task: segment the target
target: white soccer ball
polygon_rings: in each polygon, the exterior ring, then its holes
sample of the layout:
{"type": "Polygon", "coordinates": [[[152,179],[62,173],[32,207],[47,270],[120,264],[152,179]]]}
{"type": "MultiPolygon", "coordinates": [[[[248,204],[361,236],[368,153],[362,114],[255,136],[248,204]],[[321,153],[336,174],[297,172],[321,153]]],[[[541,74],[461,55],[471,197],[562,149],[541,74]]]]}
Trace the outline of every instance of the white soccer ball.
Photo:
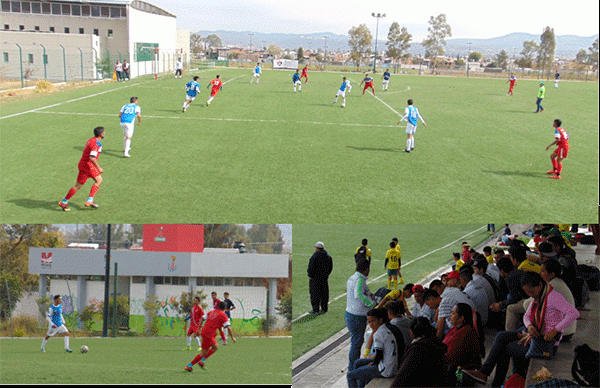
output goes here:
{"type": "Polygon", "coordinates": [[[345,104],[341,104],[341,107],[344,108],[345,106],[345,104]]]}
{"type": "Polygon", "coordinates": [[[81,348],[81,353],[87,353],[89,350],[88,346],[84,345],[81,348]]]}

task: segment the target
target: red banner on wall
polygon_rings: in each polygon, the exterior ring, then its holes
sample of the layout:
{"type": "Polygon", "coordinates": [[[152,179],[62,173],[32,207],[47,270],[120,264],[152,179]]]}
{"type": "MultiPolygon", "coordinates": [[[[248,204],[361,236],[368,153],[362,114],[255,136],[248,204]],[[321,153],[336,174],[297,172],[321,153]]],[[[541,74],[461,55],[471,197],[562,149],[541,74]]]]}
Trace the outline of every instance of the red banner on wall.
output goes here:
{"type": "Polygon", "coordinates": [[[144,224],[143,233],[143,251],[174,252],[203,252],[204,248],[204,225],[174,224],[144,224]]]}

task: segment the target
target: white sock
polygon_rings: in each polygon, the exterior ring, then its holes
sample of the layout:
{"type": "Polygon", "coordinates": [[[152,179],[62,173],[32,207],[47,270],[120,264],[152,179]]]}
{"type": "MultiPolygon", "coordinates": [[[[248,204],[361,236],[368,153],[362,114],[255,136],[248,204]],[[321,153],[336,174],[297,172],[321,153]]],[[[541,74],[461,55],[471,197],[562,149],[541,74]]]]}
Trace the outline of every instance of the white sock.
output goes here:
{"type": "Polygon", "coordinates": [[[213,98],[212,96],[211,96],[208,101],[209,103],[212,102],[213,98]]]}
{"type": "Polygon", "coordinates": [[[69,338],[70,338],[69,336],[65,336],[64,339],[65,349],[68,349],[69,347],[69,338]]]}
{"type": "Polygon", "coordinates": [[[339,97],[335,97],[334,103],[337,102],[338,98],[339,97]]]}
{"type": "Polygon", "coordinates": [[[131,140],[125,140],[125,153],[129,153],[129,152],[131,148],[131,140]]]}
{"type": "Polygon", "coordinates": [[[41,348],[43,349],[45,348],[45,344],[46,344],[48,339],[46,338],[44,338],[42,343],[41,348]]]}
{"type": "Polygon", "coordinates": [[[294,86],[294,92],[296,92],[296,86],[294,86]]]}
{"type": "Polygon", "coordinates": [[[298,90],[301,91],[301,83],[298,87],[298,90]]]}
{"type": "Polygon", "coordinates": [[[344,97],[343,99],[343,103],[345,106],[346,102],[346,100],[344,97]]]}
{"type": "Polygon", "coordinates": [[[411,149],[414,148],[414,143],[415,145],[414,140],[414,135],[411,139],[411,149]]]}
{"type": "Polygon", "coordinates": [[[199,348],[201,345],[200,337],[195,337],[196,339],[196,341],[198,345],[199,348]]]}
{"type": "Polygon", "coordinates": [[[187,346],[190,347],[191,347],[191,344],[192,336],[187,336],[187,346]]]}
{"type": "Polygon", "coordinates": [[[407,144],[407,148],[405,149],[410,150],[411,146],[411,139],[409,139],[411,138],[407,139],[407,143],[405,144],[407,144]]]}

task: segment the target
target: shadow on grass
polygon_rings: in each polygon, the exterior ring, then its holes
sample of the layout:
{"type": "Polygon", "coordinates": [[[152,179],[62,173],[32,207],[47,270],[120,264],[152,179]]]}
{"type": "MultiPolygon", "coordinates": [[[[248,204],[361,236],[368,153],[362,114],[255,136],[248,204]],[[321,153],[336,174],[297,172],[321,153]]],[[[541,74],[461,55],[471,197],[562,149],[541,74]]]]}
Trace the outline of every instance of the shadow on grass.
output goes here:
{"type": "Polygon", "coordinates": [[[401,153],[402,149],[398,148],[383,148],[365,147],[347,146],[347,148],[352,149],[359,151],[379,151],[388,152],[401,153]]]}
{"type": "Polygon", "coordinates": [[[501,176],[519,176],[537,178],[543,178],[547,179],[548,176],[549,175],[543,172],[535,172],[517,171],[519,170],[513,171],[496,171],[484,170],[481,172],[501,176]]]}
{"type": "MultiPolygon", "coordinates": [[[[24,199],[17,199],[6,201],[20,207],[28,209],[45,209],[58,212],[63,212],[62,208],[57,203],[63,198],[58,198],[52,201],[28,199],[22,198],[24,199]]],[[[69,202],[69,207],[72,211],[73,209],[80,210],[90,210],[81,205],[75,205],[71,202],[69,202]]],[[[85,201],[85,199],[82,200],[85,201]]]]}

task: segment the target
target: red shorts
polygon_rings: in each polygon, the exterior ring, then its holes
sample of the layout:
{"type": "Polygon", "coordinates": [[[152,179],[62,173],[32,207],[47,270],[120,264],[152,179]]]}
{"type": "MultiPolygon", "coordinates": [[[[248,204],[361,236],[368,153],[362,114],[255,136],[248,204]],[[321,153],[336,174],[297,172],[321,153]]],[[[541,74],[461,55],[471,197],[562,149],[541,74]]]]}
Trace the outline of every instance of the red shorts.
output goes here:
{"type": "Polygon", "coordinates": [[[209,336],[202,335],[201,347],[206,350],[210,349],[212,346],[217,344],[216,338],[217,337],[213,335],[209,336]]]}
{"type": "Polygon", "coordinates": [[[196,326],[190,326],[189,330],[188,328],[187,336],[190,336],[194,334],[198,331],[198,327],[196,326]]]}
{"type": "Polygon", "coordinates": [[[568,145],[564,147],[559,147],[552,153],[558,158],[563,159],[567,158],[567,156],[569,151],[569,147],[568,145]]]}
{"type": "Polygon", "coordinates": [[[373,84],[371,83],[373,82],[366,82],[365,85],[364,89],[366,90],[368,88],[374,88],[373,84]]]}
{"type": "Polygon", "coordinates": [[[301,73],[303,74],[299,77],[301,78],[305,77],[308,78],[308,77],[307,73],[301,73]]]}
{"type": "Polygon", "coordinates": [[[84,184],[85,184],[88,179],[91,178],[95,178],[100,175],[100,172],[94,167],[88,167],[84,168],[79,168],[79,173],[77,177],[77,183],[84,184]]]}
{"type": "Polygon", "coordinates": [[[219,91],[219,89],[212,89],[211,92],[211,97],[215,97],[219,91]]]}

